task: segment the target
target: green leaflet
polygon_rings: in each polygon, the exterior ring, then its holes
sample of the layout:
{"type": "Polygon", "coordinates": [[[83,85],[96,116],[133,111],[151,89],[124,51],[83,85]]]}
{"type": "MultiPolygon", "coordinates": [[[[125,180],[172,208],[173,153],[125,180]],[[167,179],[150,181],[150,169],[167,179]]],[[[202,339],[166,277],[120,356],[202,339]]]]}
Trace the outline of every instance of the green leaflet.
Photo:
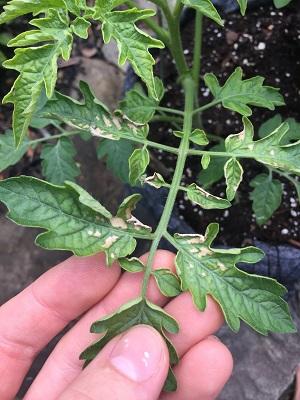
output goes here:
{"type": "Polygon", "coordinates": [[[46,12],[50,9],[65,9],[65,4],[63,0],[11,0],[3,7],[4,11],[0,15],[0,24],[6,23],[20,16],[28,14],[35,14],[35,15],[39,13],[46,12]]]}
{"type": "Polygon", "coordinates": [[[193,202],[200,205],[202,208],[207,209],[223,209],[227,208],[231,206],[231,203],[227,200],[213,195],[207,192],[203,189],[198,186],[194,183],[186,187],[186,191],[188,199],[193,202]]]}
{"type": "Polygon", "coordinates": [[[136,149],[132,154],[129,159],[129,180],[132,185],[137,185],[140,180],[140,179],[145,172],[148,165],[150,161],[150,156],[148,151],[146,147],[136,149]]]}
{"type": "MultiPolygon", "coordinates": [[[[223,178],[224,174],[224,166],[227,160],[227,157],[221,157],[211,156],[209,164],[206,169],[200,171],[198,175],[198,181],[202,188],[208,188],[216,182],[223,178]]],[[[212,147],[208,150],[213,151],[225,151],[225,145],[223,142],[212,147]]]]}
{"type": "Polygon", "coordinates": [[[153,271],[153,275],[160,290],[162,294],[168,297],[175,297],[179,295],[181,293],[180,282],[177,276],[167,269],[158,269],[153,271]]]}
{"type": "Polygon", "coordinates": [[[141,261],[137,258],[135,257],[133,257],[129,259],[125,258],[122,258],[118,260],[119,263],[122,268],[123,269],[128,272],[134,273],[141,272],[144,270],[144,266],[141,261]]]}
{"type": "Polygon", "coordinates": [[[281,141],[289,130],[289,125],[285,123],[281,125],[269,135],[257,141],[253,141],[254,130],[250,121],[244,117],[243,119],[244,129],[241,133],[228,136],[225,141],[226,151],[230,152],[233,155],[244,157],[251,157],[262,163],[278,169],[300,175],[300,141],[287,145],[281,145],[281,141]]]}
{"type": "Polygon", "coordinates": [[[89,207],[82,189],[78,191],[77,186],[66,184],[62,186],[56,186],[32,177],[19,177],[5,180],[0,182],[0,201],[4,203],[9,210],[9,218],[19,224],[25,226],[42,228],[47,231],[37,236],[36,243],[44,248],[50,249],[69,250],[79,256],[87,256],[101,251],[105,252],[108,265],[120,257],[125,257],[133,252],[136,245],[136,238],[149,238],[150,228],[143,225],[135,219],[125,220],[119,217],[106,218],[100,213],[96,211],[94,206],[89,207]],[[85,200],[81,203],[82,195],[85,200]]]}
{"type": "Polygon", "coordinates": [[[162,187],[167,186],[167,185],[164,179],[161,174],[155,172],[152,176],[147,177],[144,182],[158,189],[162,187]]]}
{"type": "MultiPolygon", "coordinates": [[[[300,123],[293,118],[289,118],[284,121],[289,125],[289,129],[282,139],[280,144],[282,145],[292,143],[296,141],[300,140],[300,123]]],[[[260,138],[266,137],[274,131],[282,124],[283,120],[280,114],[276,114],[275,116],[269,119],[262,124],[259,129],[258,134],[260,138]]]]}
{"type": "Polygon", "coordinates": [[[274,0],[274,4],[276,8],[281,8],[287,5],[292,1],[290,0],[274,0]]]}
{"type": "Polygon", "coordinates": [[[80,174],[80,170],[74,159],[76,153],[76,149],[73,143],[70,139],[66,138],[61,138],[54,144],[46,144],[43,148],[41,153],[42,165],[42,172],[47,181],[58,185],[62,185],[66,180],[74,181],[76,177],[80,174]]]}
{"type": "MultiPolygon", "coordinates": [[[[104,335],[96,342],[90,346],[81,354],[80,358],[84,360],[86,365],[93,360],[102,349],[110,340],[132,327],[141,324],[149,325],[155,328],[163,337],[166,341],[169,349],[170,359],[170,364],[173,365],[178,362],[178,357],[175,349],[170,341],[166,337],[164,332],[177,333],[179,329],[177,322],[172,317],[166,313],[159,307],[140,297],[124,305],[115,313],[109,315],[100,320],[93,323],[91,327],[91,333],[103,333],[104,335]]],[[[165,387],[172,391],[176,390],[176,380],[172,379],[172,376],[168,376],[169,379],[167,381],[165,387]]]]}
{"type": "Polygon", "coordinates": [[[252,206],[258,225],[261,225],[265,223],[270,219],[274,212],[278,209],[280,205],[282,200],[283,188],[282,184],[279,180],[275,179],[266,174],[259,174],[250,182],[250,186],[255,189],[250,193],[250,199],[253,201],[252,206]]]}
{"type": "Polygon", "coordinates": [[[236,192],[242,180],[243,176],[243,169],[239,161],[234,158],[230,158],[226,163],[224,167],[224,172],[227,186],[226,191],[227,198],[230,202],[234,199],[236,192]]]}
{"type": "Polygon", "coordinates": [[[164,94],[164,89],[161,80],[155,77],[156,92],[158,96],[158,100],[156,100],[152,97],[147,96],[144,92],[140,84],[136,84],[133,89],[127,92],[124,98],[120,103],[120,110],[127,118],[133,122],[140,124],[145,124],[149,122],[152,118],[155,112],[158,105],[164,94]]]}
{"type": "Polygon", "coordinates": [[[8,167],[17,163],[21,159],[28,149],[30,145],[26,140],[19,148],[15,148],[13,135],[11,131],[8,131],[3,134],[0,134],[0,173],[8,167]]]}
{"type": "Polygon", "coordinates": [[[182,289],[190,291],[197,307],[202,311],[206,308],[206,296],[210,295],[220,304],[227,322],[231,329],[238,332],[240,325],[240,319],[262,334],[266,334],[270,331],[275,332],[295,332],[295,328],[291,319],[286,302],[281,297],[287,292],[284,287],[272,279],[249,274],[239,270],[236,266],[237,262],[254,263],[259,261],[263,255],[262,251],[254,247],[248,247],[241,249],[219,250],[210,247],[219,230],[218,224],[210,224],[207,229],[205,235],[182,235],[176,234],[174,243],[179,251],[176,257],[176,266],[178,274],[182,282],[182,289]]]}
{"type": "Polygon", "coordinates": [[[110,11],[110,6],[101,7],[102,2],[96,3],[96,10],[94,15],[94,19],[100,19],[102,23],[102,31],[104,42],[108,43],[112,38],[117,42],[119,50],[119,64],[122,65],[128,60],[131,64],[136,74],[144,81],[148,88],[149,95],[159,100],[159,93],[157,93],[153,71],[153,67],[155,60],[149,52],[149,48],[163,48],[164,44],[160,41],[153,38],[138,28],[135,23],[146,18],[152,17],[156,12],[152,10],[141,10],[134,8],[123,11],[110,11]]]}
{"type": "MultiPolygon", "coordinates": [[[[190,135],[189,138],[190,141],[200,146],[206,146],[209,142],[209,141],[204,130],[198,129],[198,128],[194,130],[193,130],[190,135]]],[[[174,135],[178,137],[183,138],[184,134],[183,132],[179,131],[173,131],[174,135]]]]}
{"type": "Polygon", "coordinates": [[[81,38],[86,39],[88,38],[88,30],[91,25],[91,23],[84,18],[80,17],[78,17],[72,22],[71,27],[72,31],[78,36],[81,38]]]}
{"type": "Polygon", "coordinates": [[[111,114],[104,104],[99,101],[94,95],[90,89],[87,83],[81,81],[79,86],[85,100],[81,103],[69,97],[56,92],[54,98],[49,101],[41,111],[42,116],[47,117],[55,118],[77,128],[89,131],[95,136],[113,140],[125,139],[135,137],[143,139],[148,135],[148,126],[138,126],[129,121],[111,114]]]}
{"type": "Polygon", "coordinates": [[[249,0],[237,0],[238,3],[240,7],[241,13],[243,15],[245,15],[246,10],[247,6],[247,1],[249,0]]]}
{"type": "Polygon", "coordinates": [[[244,116],[248,116],[252,115],[252,109],[247,105],[250,105],[267,108],[274,111],[275,106],[280,106],[285,104],[283,98],[276,88],[267,86],[263,86],[264,78],[257,76],[250,79],[242,80],[243,71],[239,66],[226,81],[223,87],[221,87],[215,75],[211,73],[205,74],[204,79],[206,84],[216,100],[221,102],[224,107],[237,112],[244,116]]]}
{"type": "Polygon", "coordinates": [[[217,23],[222,26],[224,26],[224,23],[217,10],[214,6],[211,0],[182,0],[182,3],[199,11],[204,15],[213,20],[217,23]]]}
{"type": "Polygon", "coordinates": [[[210,155],[206,154],[204,154],[201,158],[201,165],[203,169],[204,170],[205,170],[209,167],[211,159],[210,155]]]}
{"type": "Polygon", "coordinates": [[[105,158],[106,165],[113,173],[117,177],[124,183],[129,183],[129,160],[130,156],[134,150],[134,146],[133,143],[127,140],[121,139],[117,141],[106,139],[102,139],[99,143],[97,147],[97,155],[99,159],[105,158]]]}
{"type": "Polygon", "coordinates": [[[45,18],[31,21],[31,24],[41,29],[39,30],[26,32],[21,34],[10,42],[11,45],[18,45],[25,46],[39,43],[41,41],[47,41],[47,44],[41,46],[16,49],[14,57],[3,64],[5,68],[14,69],[20,73],[11,90],[3,99],[4,103],[14,103],[13,127],[16,146],[20,144],[27,133],[27,131],[30,121],[35,111],[42,89],[45,88],[48,99],[52,96],[57,77],[57,60],[61,55],[65,60],[69,59],[72,46],[72,35],[69,30],[69,22],[66,14],[64,14],[54,9],[50,9],[45,18]]]}

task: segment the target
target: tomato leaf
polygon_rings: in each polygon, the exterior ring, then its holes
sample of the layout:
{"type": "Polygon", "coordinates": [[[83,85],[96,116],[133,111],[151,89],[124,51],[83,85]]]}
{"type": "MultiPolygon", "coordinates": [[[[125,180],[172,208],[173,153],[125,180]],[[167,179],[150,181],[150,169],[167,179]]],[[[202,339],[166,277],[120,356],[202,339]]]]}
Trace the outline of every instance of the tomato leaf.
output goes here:
{"type": "Polygon", "coordinates": [[[37,236],[36,243],[44,248],[51,249],[69,250],[79,256],[85,256],[104,251],[109,265],[115,260],[126,256],[132,253],[136,245],[136,238],[149,238],[149,233],[151,229],[133,218],[125,220],[117,216],[110,218],[104,217],[103,212],[95,211],[95,203],[89,204],[83,195],[84,189],[78,190],[78,185],[65,183],[65,186],[57,186],[32,177],[19,177],[0,181],[0,199],[9,209],[9,218],[21,225],[25,226],[42,228],[47,231],[37,236]]]}
{"type": "Polygon", "coordinates": [[[263,86],[264,78],[257,76],[250,79],[242,80],[243,71],[239,66],[226,81],[223,87],[221,87],[215,75],[211,73],[205,74],[204,79],[206,84],[212,93],[215,99],[221,102],[224,107],[239,113],[244,116],[248,116],[252,115],[252,111],[249,105],[266,108],[274,111],[275,106],[279,106],[284,105],[284,99],[275,87],[263,86]]]}
{"type": "Polygon", "coordinates": [[[283,190],[282,183],[276,179],[272,179],[269,175],[265,174],[259,174],[250,182],[250,186],[255,189],[250,193],[250,198],[252,201],[252,207],[258,224],[261,225],[265,223],[270,219],[273,214],[279,207],[281,203],[282,199],[283,190]]]}
{"type": "Polygon", "coordinates": [[[42,165],[42,172],[47,181],[56,184],[61,185],[67,180],[74,181],[76,177],[80,174],[80,170],[74,159],[76,153],[76,149],[73,143],[70,139],[66,138],[61,138],[54,144],[46,144],[43,148],[41,153],[42,165]]]}
{"type": "Polygon", "coordinates": [[[206,308],[206,298],[209,294],[220,304],[226,320],[232,330],[238,331],[240,326],[240,319],[248,324],[257,331],[263,334],[270,332],[295,332],[295,328],[288,310],[287,304],[281,297],[287,292],[284,287],[272,279],[249,274],[239,270],[235,265],[240,262],[255,263],[263,257],[263,252],[256,247],[248,247],[241,249],[215,249],[211,247],[219,229],[218,224],[210,224],[207,229],[205,235],[184,235],[176,234],[174,243],[179,251],[176,257],[176,264],[177,272],[182,282],[182,289],[190,291],[196,306],[202,311],[206,308]]]}

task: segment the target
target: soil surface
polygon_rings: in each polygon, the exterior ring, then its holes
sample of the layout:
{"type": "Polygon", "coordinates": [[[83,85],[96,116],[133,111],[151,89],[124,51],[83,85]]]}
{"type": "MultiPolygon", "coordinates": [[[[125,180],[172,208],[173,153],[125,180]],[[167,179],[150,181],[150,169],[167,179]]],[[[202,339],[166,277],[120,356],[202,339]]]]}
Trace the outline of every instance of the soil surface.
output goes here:
{"type": "MultiPolygon", "coordinates": [[[[300,1],[293,1],[289,7],[278,10],[271,6],[263,6],[250,12],[242,19],[238,13],[225,16],[225,30],[206,18],[204,22],[202,73],[213,72],[223,84],[237,66],[242,66],[245,78],[261,75],[266,78],[265,84],[279,88],[285,99],[286,106],[277,108],[274,112],[266,109],[253,107],[252,120],[256,133],[261,124],[277,113],[281,114],[283,118],[293,117],[300,122],[300,1]]],[[[238,192],[238,196],[232,207],[227,210],[202,211],[200,207],[193,205],[183,196],[179,199],[179,210],[182,218],[198,232],[210,223],[216,221],[220,223],[219,241],[225,245],[241,245],[256,239],[265,241],[287,243],[300,247],[300,226],[299,221],[300,209],[295,188],[284,179],[284,192],[282,205],[265,225],[259,227],[254,218],[249,197],[250,189],[249,182],[254,176],[267,170],[256,162],[242,161],[245,172],[243,181],[238,192]]],[[[223,137],[242,131],[241,116],[223,108],[215,107],[203,113],[203,125],[206,132],[223,137]]],[[[157,70],[163,72],[163,77],[167,91],[163,101],[164,105],[180,109],[184,108],[182,90],[176,82],[176,71],[169,54],[165,51],[160,55],[157,70]]],[[[185,25],[183,32],[185,54],[190,64],[192,60],[194,27],[193,17],[185,25]]],[[[188,161],[183,183],[189,184],[198,180],[198,175],[201,169],[199,157],[191,157],[188,161]]],[[[152,128],[152,138],[168,144],[177,144],[177,138],[166,134],[170,126],[165,124],[152,128]]],[[[202,79],[199,95],[199,104],[205,104],[211,100],[211,96],[202,79]]],[[[157,158],[173,171],[175,163],[175,156],[157,153],[157,158]]],[[[225,181],[221,180],[209,190],[215,195],[224,196],[226,188],[225,181]]]]}

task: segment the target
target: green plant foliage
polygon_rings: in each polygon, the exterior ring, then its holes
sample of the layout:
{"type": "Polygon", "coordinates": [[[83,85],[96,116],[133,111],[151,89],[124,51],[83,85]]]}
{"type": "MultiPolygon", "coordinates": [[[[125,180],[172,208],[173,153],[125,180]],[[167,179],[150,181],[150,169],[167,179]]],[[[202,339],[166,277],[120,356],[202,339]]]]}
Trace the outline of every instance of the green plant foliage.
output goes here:
{"type": "Polygon", "coordinates": [[[67,13],[54,9],[50,9],[46,17],[32,20],[31,24],[39,29],[22,33],[8,43],[12,46],[36,46],[34,47],[16,48],[14,57],[3,64],[5,68],[14,69],[20,73],[11,90],[4,98],[2,102],[14,104],[13,127],[16,145],[19,145],[27,134],[27,130],[36,107],[41,91],[45,88],[48,99],[52,96],[57,78],[57,61],[60,56],[65,60],[69,59],[72,47],[73,38],[69,26],[69,21],[67,13]],[[45,42],[47,43],[39,46],[40,42],[45,42]]]}
{"type": "Polygon", "coordinates": [[[106,166],[113,172],[115,176],[119,178],[122,182],[129,183],[129,160],[130,156],[134,150],[134,146],[132,142],[124,139],[117,141],[106,139],[102,139],[99,143],[97,147],[97,155],[99,159],[105,158],[106,166]]]}
{"type": "Polygon", "coordinates": [[[290,0],[274,0],[274,4],[277,8],[281,8],[287,5],[292,1],[290,0]]]}
{"type": "Polygon", "coordinates": [[[272,179],[272,177],[266,174],[259,174],[250,182],[250,186],[255,189],[250,193],[250,198],[252,201],[252,207],[258,224],[261,225],[265,223],[270,219],[273,214],[279,207],[281,203],[282,199],[283,190],[282,183],[276,179],[272,179]]]}
{"type": "MultiPolygon", "coordinates": [[[[114,0],[96,0],[87,4],[85,0],[10,0],[0,16],[0,23],[5,23],[23,15],[32,14],[31,29],[11,39],[7,45],[18,47],[13,58],[4,63],[4,67],[16,70],[19,74],[11,90],[2,101],[14,104],[13,131],[0,136],[0,171],[17,162],[30,147],[41,146],[42,171],[49,182],[23,176],[0,180],[0,200],[8,209],[8,217],[19,225],[41,228],[42,232],[36,239],[37,244],[47,249],[69,250],[80,257],[105,252],[108,268],[116,260],[125,271],[141,274],[143,280],[139,297],[92,325],[91,331],[102,335],[97,342],[88,347],[81,355],[87,365],[111,339],[137,324],[149,324],[165,338],[169,350],[171,367],[178,362],[178,355],[165,333],[177,333],[179,328],[174,319],[148,300],[149,281],[154,279],[159,289],[165,296],[174,297],[188,290],[199,310],[205,310],[207,295],[211,296],[219,303],[228,324],[234,331],[238,331],[241,319],[260,333],[295,331],[287,305],[283,298],[286,289],[274,280],[243,272],[238,267],[238,263],[257,263],[263,256],[263,252],[255,247],[224,249],[213,248],[212,244],[218,233],[218,224],[209,224],[204,235],[169,234],[170,219],[180,190],[187,199],[205,209],[225,209],[231,206],[243,177],[243,158],[248,169],[257,161],[269,174],[261,173],[251,181],[251,199],[258,224],[266,223],[281,203],[283,183],[273,177],[278,175],[293,184],[300,199],[300,160],[300,124],[291,117],[284,122],[278,114],[263,124],[258,131],[258,139],[248,118],[252,113],[252,107],[262,107],[271,110],[285,103],[278,89],[264,85],[264,78],[258,76],[244,80],[242,69],[238,67],[221,87],[215,74],[206,74],[203,78],[213,97],[209,103],[198,104],[201,69],[202,15],[223,26],[223,22],[212,0],[179,0],[173,8],[164,0],[154,1],[164,16],[164,24],[158,25],[154,10],[140,9],[132,1],[114,0]],[[55,91],[58,59],[69,60],[74,35],[82,39],[88,38],[91,25],[100,29],[105,43],[114,40],[118,46],[120,66],[128,61],[142,81],[126,94],[117,111],[111,111],[97,99],[87,84],[80,81],[81,101],[55,91]],[[134,185],[148,184],[157,189],[164,188],[163,194],[168,193],[162,215],[154,232],[134,217],[134,210],[142,195],[134,194],[124,199],[114,214],[74,181],[81,171],[74,160],[76,150],[70,137],[75,135],[95,141],[97,154],[121,181],[134,185]],[[150,51],[165,44],[168,48],[178,72],[177,84],[182,86],[185,111],[158,106],[164,95],[163,83],[153,73],[154,59],[150,51]],[[216,106],[222,106],[243,116],[244,129],[241,133],[229,135],[224,141],[213,132],[209,136],[202,130],[204,111],[216,106]],[[185,6],[195,9],[194,56],[186,59],[180,32],[181,13],[185,6]],[[176,262],[177,275],[166,269],[153,269],[153,260],[163,238],[177,249],[176,262]],[[183,178],[188,157],[195,157],[200,169],[197,184],[183,178]],[[138,239],[151,242],[147,260],[144,264],[133,255],[138,239]],[[226,181],[226,198],[216,197],[205,189],[224,177],[226,181]],[[176,129],[159,130],[159,137],[165,134],[160,144],[154,128],[148,139],[149,123],[162,120],[176,129]],[[177,158],[174,170],[168,168],[166,152],[177,158]],[[26,140],[28,126],[35,128],[38,139],[26,140]],[[150,158],[160,172],[147,177],[150,158]],[[150,27],[158,39],[153,38],[143,30],[145,26],[150,27]],[[219,143],[212,146],[208,138],[219,143]],[[158,151],[161,156],[151,153],[152,149],[158,151]],[[48,124],[52,128],[45,134],[48,124]]],[[[176,390],[176,379],[170,367],[164,390],[176,390]]],[[[242,14],[247,10],[247,0],[237,0],[242,14]]],[[[290,0],[274,0],[277,8],[287,4],[290,0]]]]}
{"type": "Polygon", "coordinates": [[[144,238],[149,237],[150,228],[141,224],[136,220],[124,220],[119,217],[108,218],[80,201],[82,194],[66,183],[64,187],[56,186],[32,177],[11,178],[0,182],[0,191],[1,201],[10,209],[9,217],[17,223],[25,226],[42,228],[48,231],[39,235],[36,240],[37,244],[44,248],[51,249],[69,250],[79,256],[94,254],[100,251],[105,251],[109,266],[116,259],[132,253],[136,245],[135,237],[144,238]]]}
{"type": "Polygon", "coordinates": [[[123,269],[128,272],[134,273],[141,272],[144,270],[144,266],[138,258],[134,257],[130,258],[131,259],[123,258],[119,259],[119,263],[122,268],[123,269]]]}
{"type": "Polygon", "coordinates": [[[8,167],[17,163],[23,156],[29,148],[29,141],[24,141],[20,147],[16,149],[13,136],[12,131],[8,131],[0,135],[0,172],[4,171],[8,167]]]}
{"type": "Polygon", "coordinates": [[[236,192],[242,180],[243,176],[243,169],[239,161],[234,158],[230,158],[226,163],[224,167],[225,177],[227,186],[226,191],[227,198],[230,202],[234,199],[236,192]]]}
{"type": "Polygon", "coordinates": [[[85,101],[81,103],[69,97],[56,92],[54,98],[49,101],[41,111],[41,115],[45,117],[50,117],[66,123],[76,128],[88,131],[95,136],[112,140],[130,139],[134,136],[138,138],[143,139],[147,136],[148,132],[147,126],[136,125],[125,119],[116,116],[110,113],[106,106],[97,99],[92,92],[87,83],[80,81],[80,89],[85,101]]]}
{"type": "Polygon", "coordinates": [[[153,275],[159,288],[163,295],[164,295],[168,297],[175,297],[177,296],[181,293],[180,282],[177,276],[167,269],[158,269],[153,271],[153,275]]]}
{"type": "MultiPolygon", "coordinates": [[[[134,8],[123,11],[111,11],[109,4],[103,7],[103,1],[101,0],[96,2],[96,8],[94,16],[95,20],[101,20],[102,24],[102,31],[104,42],[108,43],[112,38],[117,42],[120,54],[119,57],[119,64],[123,65],[128,59],[136,73],[146,84],[148,88],[150,96],[154,97],[155,99],[159,100],[159,93],[157,93],[153,71],[153,67],[155,60],[149,52],[149,48],[163,48],[164,44],[160,41],[153,38],[138,28],[135,23],[141,20],[151,17],[156,13],[152,10],[141,10],[134,8]]],[[[112,2],[109,2],[113,6],[112,2]]]]}
{"type": "Polygon", "coordinates": [[[219,250],[210,247],[218,232],[218,224],[210,224],[206,231],[205,236],[197,235],[175,235],[175,242],[179,251],[176,258],[176,268],[182,283],[183,290],[189,290],[197,307],[202,311],[206,308],[206,295],[210,295],[220,304],[228,324],[235,332],[239,330],[241,319],[262,334],[266,334],[270,331],[277,332],[294,332],[295,328],[291,320],[286,302],[281,298],[286,292],[285,288],[272,279],[248,274],[235,267],[238,262],[255,263],[263,257],[263,252],[253,246],[241,249],[219,250]]]}
{"type": "Polygon", "coordinates": [[[129,180],[132,185],[137,185],[140,180],[140,179],[145,172],[148,165],[150,161],[150,157],[149,152],[146,147],[142,147],[144,148],[137,149],[133,152],[129,159],[129,180]]]}
{"type": "Polygon", "coordinates": [[[194,183],[187,187],[186,191],[188,199],[204,208],[205,209],[225,209],[229,207],[231,205],[229,201],[225,199],[215,196],[207,192],[203,189],[198,186],[194,183]]]}
{"type": "MultiPolygon", "coordinates": [[[[218,181],[223,178],[224,174],[224,168],[226,161],[230,158],[213,156],[209,156],[209,165],[198,173],[198,182],[203,188],[207,188],[211,186],[218,181]]],[[[225,143],[220,143],[210,148],[211,151],[221,152],[225,151],[225,143]]]]}
{"type": "Polygon", "coordinates": [[[277,129],[267,136],[257,141],[253,141],[254,131],[251,123],[247,118],[243,118],[244,130],[238,134],[228,136],[225,142],[226,150],[233,155],[238,157],[249,156],[264,164],[268,165],[277,169],[300,175],[300,165],[299,161],[300,153],[300,141],[287,145],[281,145],[281,141],[288,131],[289,129],[289,125],[285,123],[279,126],[277,129]]]}
{"type": "Polygon", "coordinates": [[[276,114],[276,115],[263,123],[258,130],[258,134],[261,139],[267,136],[277,129],[283,122],[287,123],[289,125],[289,129],[280,142],[282,145],[292,143],[300,140],[300,123],[293,118],[288,118],[284,122],[280,114],[276,114]]]}
{"type": "Polygon", "coordinates": [[[267,108],[274,111],[275,106],[284,105],[284,100],[276,88],[263,85],[264,78],[257,76],[250,79],[242,80],[243,73],[241,68],[239,66],[226,81],[223,87],[221,87],[215,75],[211,73],[205,74],[204,79],[207,86],[213,95],[215,100],[221,102],[224,107],[234,111],[244,116],[252,116],[252,111],[249,105],[267,108]]]}
{"type": "Polygon", "coordinates": [[[204,15],[213,20],[217,23],[223,27],[224,23],[217,10],[214,6],[211,0],[182,0],[182,3],[199,11],[204,15]]]}
{"type": "Polygon", "coordinates": [[[158,100],[148,96],[144,93],[143,89],[140,84],[136,84],[133,89],[127,92],[124,99],[120,103],[120,109],[123,114],[130,120],[135,123],[142,124],[146,124],[151,120],[155,113],[157,107],[164,94],[164,90],[162,82],[157,78],[155,78],[155,83],[158,100]]]}
{"type": "MultiPolygon", "coordinates": [[[[111,339],[127,330],[131,327],[141,324],[150,325],[160,332],[166,342],[169,349],[170,362],[172,366],[178,362],[176,351],[171,342],[165,337],[165,331],[172,333],[177,333],[179,329],[177,322],[169,315],[159,307],[141,298],[139,298],[122,306],[117,312],[107,316],[100,320],[93,323],[91,327],[91,332],[96,333],[104,333],[100,340],[99,340],[86,349],[81,355],[81,359],[85,360],[87,364],[93,360],[101,350],[111,339]]],[[[172,379],[172,372],[169,376],[165,386],[170,391],[176,390],[176,380],[172,379]]]]}
{"type": "Polygon", "coordinates": [[[50,182],[58,185],[62,185],[66,180],[74,181],[76,177],[80,174],[80,170],[74,159],[76,153],[76,149],[73,143],[70,139],[66,138],[61,138],[54,144],[48,144],[44,146],[41,153],[42,165],[42,172],[45,178],[50,182]]]}

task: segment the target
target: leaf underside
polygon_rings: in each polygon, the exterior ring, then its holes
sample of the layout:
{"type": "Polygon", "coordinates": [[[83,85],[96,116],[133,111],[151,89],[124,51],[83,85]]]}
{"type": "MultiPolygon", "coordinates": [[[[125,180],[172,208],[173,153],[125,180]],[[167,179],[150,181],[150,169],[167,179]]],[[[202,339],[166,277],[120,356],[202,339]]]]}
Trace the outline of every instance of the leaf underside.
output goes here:
{"type": "MultiPolygon", "coordinates": [[[[178,362],[178,357],[175,349],[171,342],[165,337],[165,331],[172,333],[177,333],[179,329],[177,322],[172,317],[166,313],[159,307],[141,298],[139,298],[124,305],[115,313],[107,316],[100,320],[93,323],[91,327],[91,332],[96,333],[103,333],[103,335],[100,339],[90,346],[81,354],[80,358],[85,360],[85,365],[92,361],[107,343],[116,336],[137,325],[144,324],[152,326],[162,335],[166,342],[169,350],[170,362],[171,366],[178,362]]],[[[177,389],[176,380],[170,370],[165,386],[168,391],[173,391],[177,389]]]]}
{"type": "Polygon", "coordinates": [[[209,224],[205,236],[197,235],[175,235],[175,240],[178,251],[176,258],[176,266],[178,274],[182,282],[182,289],[190,291],[197,307],[202,311],[206,308],[206,296],[211,295],[220,305],[228,324],[234,331],[238,331],[240,326],[240,319],[262,334],[266,334],[270,331],[275,332],[296,332],[290,316],[287,303],[281,298],[287,290],[273,279],[248,274],[235,267],[238,262],[254,263],[260,260],[264,254],[258,249],[253,247],[225,250],[211,248],[211,244],[218,232],[218,224],[209,224]]]}

